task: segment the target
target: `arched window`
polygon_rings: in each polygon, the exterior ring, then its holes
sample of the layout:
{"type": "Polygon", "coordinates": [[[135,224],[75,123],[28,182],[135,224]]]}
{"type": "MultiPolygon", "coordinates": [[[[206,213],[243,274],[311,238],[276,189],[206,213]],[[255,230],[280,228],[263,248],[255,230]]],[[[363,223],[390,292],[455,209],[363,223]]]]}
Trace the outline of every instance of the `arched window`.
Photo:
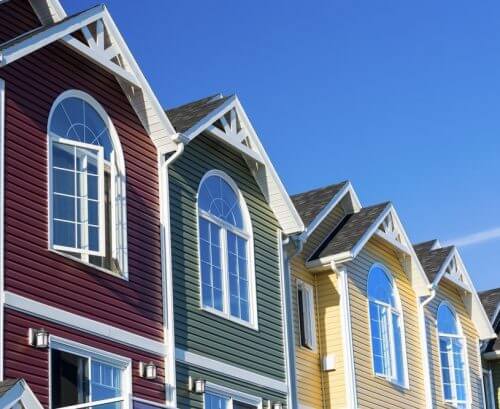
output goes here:
{"type": "Polygon", "coordinates": [[[219,171],[210,171],[201,181],[198,193],[200,266],[201,270],[201,297],[202,307],[210,311],[247,324],[255,325],[256,315],[254,298],[255,288],[251,258],[252,247],[251,242],[252,237],[249,215],[244,201],[234,182],[226,175],[219,171]]]}
{"type": "Polygon", "coordinates": [[[368,278],[368,293],[372,352],[373,366],[375,374],[383,377],[392,382],[405,387],[407,383],[405,349],[403,341],[403,321],[400,300],[391,275],[383,266],[376,264],[371,269],[368,278]]]}
{"type": "Polygon", "coordinates": [[[48,122],[50,182],[50,244],[52,248],[91,264],[122,275],[127,274],[125,179],[124,161],[119,140],[111,121],[100,105],[89,95],[79,91],[67,91],[58,97],[52,108],[48,122]]]}
{"type": "Polygon", "coordinates": [[[444,397],[445,401],[460,409],[466,409],[468,406],[468,402],[465,349],[465,342],[456,313],[449,303],[444,302],[438,307],[437,318],[437,322],[443,389],[444,397]]]}

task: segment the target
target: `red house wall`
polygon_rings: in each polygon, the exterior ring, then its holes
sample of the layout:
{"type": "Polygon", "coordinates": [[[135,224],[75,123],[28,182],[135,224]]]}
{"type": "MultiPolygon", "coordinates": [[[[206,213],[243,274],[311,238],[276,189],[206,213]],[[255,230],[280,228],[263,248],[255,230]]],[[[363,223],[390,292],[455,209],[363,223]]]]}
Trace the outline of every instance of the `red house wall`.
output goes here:
{"type": "Polygon", "coordinates": [[[49,402],[49,365],[47,349],[37,349],[28,345],[27,336],[29,328],[38,328],[42,327],[48,330],[50,334],[132,359],[133,365],[132,369],[133,379],[132,391],[133,396],[153,401],[162,402],[165,396],[163,383],[164,379],[164,368],[162,359],[139,351],[117,345],[116,343],[94,337],[8,309],[5,314],[5,376],[9,378],[24,378],[43,405],[48,408],[49,402]],[[138,376],[138,365],[140,361],[147,362],[153,361],[157,365],[158,375],[157,380],[146,380],[138,376]]]}
{"type": "MultiPolygon", "coordinates": [[[[0,69],[0,76],[6,81],[6,170],[5,217],[6,221],[5,242],[5,284],[7,290],[65,310],[161,341],[162,337],[162,303],[157,152],[114,77],[58,42],[0,69]],[[78,89],[88,93],[98,100],[111,117],[121,141],[125,159],[127,186],[129,277],[127,281],[69,259],[48,250],[47,149],[47,119],[53,102],[57,96],[68,89],[78,89]]],[[[9,24],[9,15],[0,12],[0,28],[9,24]]],[[[12,0],[10,3],[23,5],[24,1],[12,0]]]]}
{"type": "Polygon", "coordinates": [[[21,34],[40,26],[40,23],[36,15],[27,0],[12,0],[0,5],[1,21],[8,21],[8,24],[0,24],[0,44],[21,34]]]}

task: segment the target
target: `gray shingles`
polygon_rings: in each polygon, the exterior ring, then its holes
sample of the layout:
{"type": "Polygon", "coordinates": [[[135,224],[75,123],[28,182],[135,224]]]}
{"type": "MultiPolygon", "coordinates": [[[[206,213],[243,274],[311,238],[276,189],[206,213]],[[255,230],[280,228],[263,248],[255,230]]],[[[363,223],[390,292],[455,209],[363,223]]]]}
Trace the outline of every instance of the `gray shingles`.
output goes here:
{"type": "Polygon", "coordinates": [[[439,248],[432,250],[432,248],[436,242],[436,240],[430,241],[414,245],[414,248],[418,258],[430,282],[433,282],[435,278],[441,269],[446,259],[449,255],[453,249],[453,246],[443,247],[445,248],[439,248]]]}
{"type": "Polygon", "coordinates": [[[325,241],[311,257],[309,261],[349,251],[355,246],[389,205],[389,201],[380,204],[368,207],[362,208],[359,212],[350,214],[345,217],[328,237],[325,241]]]}
{"type": "Polygon", "coordinates": [[[6,379],[0,382],[0,397],[1,397],[6,393],[21,380],[19,379],[6,379]]]}
{"type": "Polygon", "coordinates": [[[307,227],[321,211],[344,186],[349,182],[344,181],[343,182],[297,194],[291,196],[294,205],[302,219],[303,222],[307,227]]]}
{"type": "Polygon", "coordinates": [[[495,289],[491,289],[486,291],[480,292],[478,294],[485,310],[491,322],[495,318],[494,315],[497,311],[499,307],[500,303],[500,287],[495,289]]]}
{"type": "Polygon", "coordinates": [[[166,111],[167,116],[171,122],[176,131],[181,133],[186,131],[219,107],[230,97],[218,94],[195,101],[167,110],[166,111]]]}

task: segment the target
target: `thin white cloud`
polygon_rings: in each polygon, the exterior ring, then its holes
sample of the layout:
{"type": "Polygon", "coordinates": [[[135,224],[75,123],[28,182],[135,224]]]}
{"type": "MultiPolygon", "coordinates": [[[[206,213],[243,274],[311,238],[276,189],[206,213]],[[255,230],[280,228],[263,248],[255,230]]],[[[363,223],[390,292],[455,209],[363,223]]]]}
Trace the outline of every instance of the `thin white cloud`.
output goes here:
{"type": "Polygon", "coordinates": [[[447,241],[444,245],[454,245],[460,247],[464,247],[473,245],[493,240],[500,239],[500,226],[495,228],[491,229],[459,237],[447,241]]]}

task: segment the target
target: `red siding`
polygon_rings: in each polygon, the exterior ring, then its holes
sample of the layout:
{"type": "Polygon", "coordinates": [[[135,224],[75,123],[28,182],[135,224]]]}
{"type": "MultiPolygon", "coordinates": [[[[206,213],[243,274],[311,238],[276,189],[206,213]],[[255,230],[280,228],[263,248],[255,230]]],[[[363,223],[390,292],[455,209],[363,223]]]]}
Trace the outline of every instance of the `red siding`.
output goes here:
{"type": "Polygon", "coordinates": [[[8,21],[8,24],[0,24],[0,44],[30,30],[31,30],[41,25],[36,15],[27,0],[12,0],[0,5],[0,13],[2,21],[8,21]]]}
{"type": "Polygon", "coordinates": [[[111,342],[94,337],[57,325],[11,310],[7,309],[5,315],[5,377],[10,378],[24,378],[28,383],[42,404],[47,408],[49,401],[49,371],[48,350],[35,349],[27,344],[27,336],[29,328],[45,328],[50,334],[128,358],[132,359],[133,391],[133,396],[161,403],[164,399],[164,372],[163,361],[157,357],[145,354],[142,352],[123,347],[111,342]],[[156,380],[146,380],[138,376],[138,366],[141,361],[146,362],[153,361],[158,367],[158,376],[156,380]]]}
{"type": "MultiPolygon", "coordinates": [[[[0,70],[0,76],[6,80],[6,219],[5,246],[6,290],[161,341],[162,337],[162,305],[157,152],[114,77],[59,43],[54,43],[0,70]],[[69,89],[77,89],[87,92],[99,101],[112,119],[121,140],[125,157],[127,177],[129,267],[129,281],[124,280],[48,251],[47,152],[47,119],[52,103],[59,94],[69,89]]],[[[0,13],[0,30],[10,24],[10,14],[0,13]]],[[[7,4],[19,5],[20,15],[25,1],[13,0],[7,4]]],[[[26,24],[32,24],[26,14],[26,24]]]]}

